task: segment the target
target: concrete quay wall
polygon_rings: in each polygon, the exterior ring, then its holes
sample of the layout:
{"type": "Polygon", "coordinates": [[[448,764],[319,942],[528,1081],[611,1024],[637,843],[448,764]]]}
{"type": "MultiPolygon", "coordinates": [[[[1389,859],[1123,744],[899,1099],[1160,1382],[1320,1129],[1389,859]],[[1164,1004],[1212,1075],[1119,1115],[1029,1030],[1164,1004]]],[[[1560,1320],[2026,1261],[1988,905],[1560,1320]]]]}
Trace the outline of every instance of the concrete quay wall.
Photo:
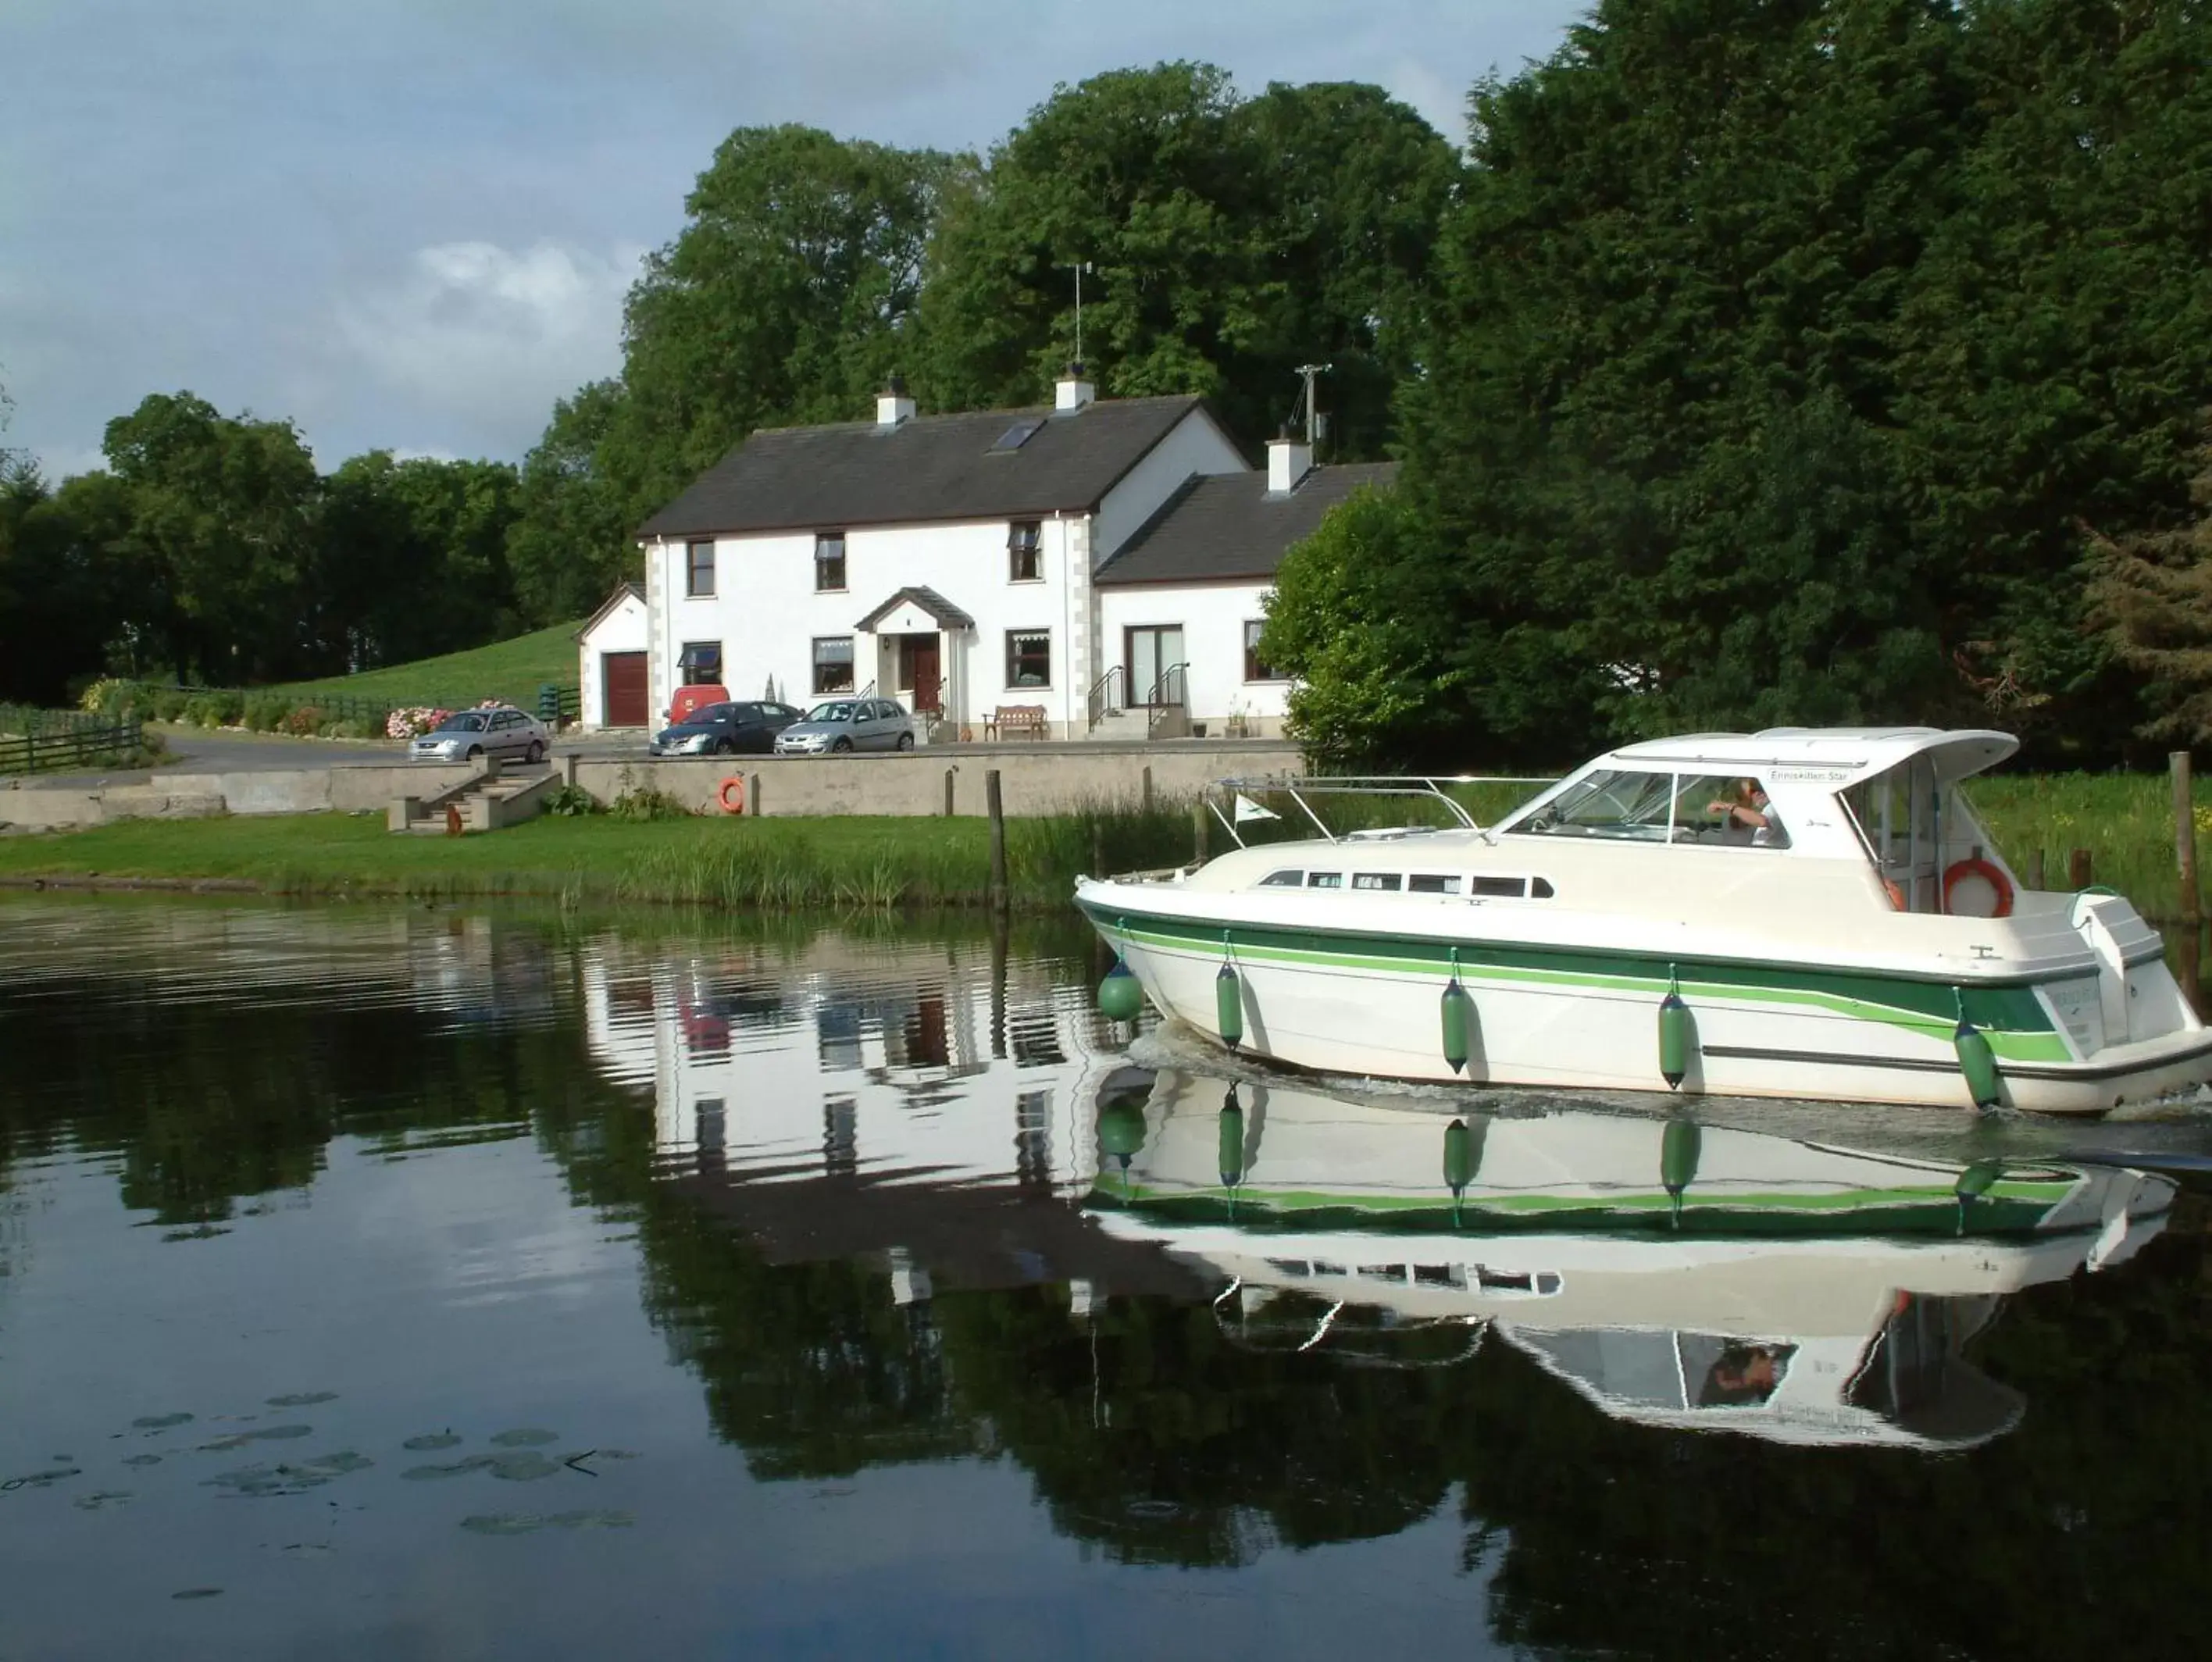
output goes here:
{"type": "MultiPolygon", "coordinates": [[[[927,817],[948,812],[964,816],[986,813],[986,774],[1000,772],[1004,811],[1012,816],[1035,816],[1086,808],[1188,799],[1218,778],[1302,773],[1304,761],[1295,746],[1279,742],[1246,741],[1216,744],[937,747],[893,755],[805,758],[744,756],[692,761],[565,755],[556,764],[570,780],[605,803],[633,788],[657,788],[701,813],[720,813],[721,783],[732,776],[744,779],[747,812],[774,816],[864,815],[927,817]]],[[[155,775],[145,784],[0,789],[0,826],[24,830],[71,829],[125,818],[385,811],[401,797],[428,798],[467,782],[476,771],[467,764],[342,763],[317,767],[155,775]]]]}

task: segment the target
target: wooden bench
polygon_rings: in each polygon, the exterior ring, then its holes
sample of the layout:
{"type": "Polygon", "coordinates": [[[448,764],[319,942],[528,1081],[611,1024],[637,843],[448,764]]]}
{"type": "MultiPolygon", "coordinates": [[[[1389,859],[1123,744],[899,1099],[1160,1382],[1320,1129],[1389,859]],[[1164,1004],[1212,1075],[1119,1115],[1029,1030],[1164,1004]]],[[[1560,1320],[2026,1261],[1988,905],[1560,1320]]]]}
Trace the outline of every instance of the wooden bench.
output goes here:
{"type": "Polygon", "coordinates": [[[1042,740],[1049,735],[1046,707],[1033,705],[999,706],[985,721],[985,740],[1019,736],[1042,740]]]}

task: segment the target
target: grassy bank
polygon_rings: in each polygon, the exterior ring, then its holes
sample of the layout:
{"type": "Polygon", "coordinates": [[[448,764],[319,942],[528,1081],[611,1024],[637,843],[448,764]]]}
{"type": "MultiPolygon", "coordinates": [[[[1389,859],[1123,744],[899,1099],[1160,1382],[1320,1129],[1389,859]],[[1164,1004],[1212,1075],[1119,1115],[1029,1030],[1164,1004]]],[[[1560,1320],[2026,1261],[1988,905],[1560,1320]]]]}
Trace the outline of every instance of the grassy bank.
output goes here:
{"type": "Polygon", "coordinates": [[[341,695],[407,705],[495,699],[534,710],[541,684],[574,685],[578,672],[577,622],[568,622],[475,649],[354,674],[258,689],[305,701],[318,696],[341,695]]]}
{"type": "MultiPolygon", "coordinates": [[[[988,826],[979,819],[806,818],[634,822],[607,816],[538,819],[493,835],[453,838],[392,835],[380,816],[328,815],[125,822],[82,832],[0,840],[0,879],[219,880],[284,895],[514,895],[551,897],[572,902],[641,901],[770,908],[958,906],[981,902],[988,884],[988,826]]],[[[1164,864],[1189,858],[1191,837],[1188,815],[1165,811],[1153,815],[1083,815],[1008,822],[1010,895],[1021,906],[1060,906],[1079,871],[1164,864]]]]}
{"type": "MultiPolygon", "coordinates": [[[[31,877],[232,881],[277,895],[537,895],[573,902],[659,901],[721,907],[959,906],[980,902],[988,885],[988,827],[979,819],[854,817],[633,821],[610,816],[539,819],[498,834],[457,839],[392,836],[379,816],[316,816],[131,822],[72,834],[0,839],[0,880],[31,877]]],[[[1972,788],[1973,804],[2008,858],[2024,871],[2040,848],[2051,888],[2063,886],[2068,850],[2089,849],[2095,880],[2127,894],[2148,917],[2178,914],[2168,784],[2153,775],[2020,775],[1982,779],[1972,788]]],[[[1147,814],[1103,810],[1008,823],[1010,886],[1018,905],[1060,906],[1076,874],[1167,866],[1189,859],[1194,844],[1187,807],[1174,805],[1147,814]]],[[[2212,789],[2204,790],[2196,810],[2212,879],[2212,789]]],[[[1246,827],[1254,839],[1297,836],[1303,827],[1290,819],[1246,827]]],[[[1402,800],[1390,810],[1398,822],[1419,817],[1402,800]]],[[[1210,826],[1214,852],[1227,838],[1210,826]]]]}
{"type": "MultiPolygon", "coordinates": [[[[2085,848],[2091,855],[2093,880],[2125,894],[2146,917],[2166,921],[2180,914],[2171,784],[2163,774],[1998,774],[1975,780],[1966,788],[1971,803],[2009,863],[2025,875],[2041,852],[2047,889],[2064,888],[2069,850],[2085,848]]],[[[2193,816],[2201,842],[2200,883],[2212,879],[2204,861],[2212,860],[2212,784],[2197,785],[2193,816]]]]}

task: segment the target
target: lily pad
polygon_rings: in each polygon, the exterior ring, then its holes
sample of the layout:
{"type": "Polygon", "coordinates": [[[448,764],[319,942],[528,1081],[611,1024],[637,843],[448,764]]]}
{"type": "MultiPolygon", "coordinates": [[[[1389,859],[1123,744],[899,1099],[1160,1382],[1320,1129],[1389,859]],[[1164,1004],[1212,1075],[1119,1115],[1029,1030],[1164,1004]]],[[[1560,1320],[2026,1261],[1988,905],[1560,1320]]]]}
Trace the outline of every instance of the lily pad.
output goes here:
{"type": "Polygon", "coordinates": [[[97,1511],[116,1505],[128,1502],[134,1497],[131,1491],[106,1491],[103,1490],[76,1498],[73,1503],[77,1507],[89,1511],[97,1511]]]}
{"type": "Polygon", "coordinates": [[[525,1428],[507,1430],[494,1435],[489,1441],[495,1446],[505,1447],[537,1447],[552,1443],[558,1440],[558,1433],[538,1428],[525,1428]]]}
{"type": "Polygon", "coordinates": [[[224,1589],[217,1587],[194,1587],[178,1591],[170,1596],[175,1600],[198,1600],[221,1596],[224,1589]]]}
{"type": "Polygon", "coordinates": [[[157,1454],[143,1453],[137,1455],[127,1457],[121,1462],[126,1465],[141,1467],[149,1466],[161,1463],[163,1457],[157,1454]]]}
{"type": "Polygon", "coordinates": [[[276,1396],[264,1399],[267,1405],[279,1407],[291,1407],[313,1405],[337,1399],[338,1392],[325,1391],[276,1396]]]}
{"type": "Polygon", "coordinates": [[[191,1422],[195,1416],[187,1411],[165,1415],[144,1416],[135,1419],[132,1423],[134,1428],[149,1430],[161,1430],[191,1422]]]}
{"type": "Polygon", "coordinates": [[[407,1439],[402,1445],[404,1449],[416,1452],[425,1452],[443,1449],[459,1445],[463,1441],[459,1435],[449,1433],[428,1434],[407,1439]]]}
{"type": "Polygon", "coordinates": [[[627,1528],[635,1525],[635,1515],[626,1511],[601,1510],[569,1512],[550,1514],[521,1513],[477,1514],[463,1519],[460,1527],[474,1533],[493,1536],[514,1536],[532,1533],[543,1529],[588,1529],[627,1528]]]}
{"type": "Polygon", "coordinates": [[[520,1482],[533,1481],[553,1476],[562,1469],[560,1463],[532,1452],[496,1457],[491,1463],[490,1469],[495,1478],[520,1482]]]}

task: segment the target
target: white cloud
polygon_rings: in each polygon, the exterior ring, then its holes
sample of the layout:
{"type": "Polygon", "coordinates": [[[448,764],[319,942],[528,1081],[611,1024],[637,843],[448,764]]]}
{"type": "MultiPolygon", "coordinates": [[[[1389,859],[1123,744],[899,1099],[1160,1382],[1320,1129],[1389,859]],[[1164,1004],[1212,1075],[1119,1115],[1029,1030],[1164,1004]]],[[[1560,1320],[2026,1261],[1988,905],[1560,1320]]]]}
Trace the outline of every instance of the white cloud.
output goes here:
{"type": "Polygon", "coordinates": [[[555,402],[586,382],[619,370],[621,305],[643,250],[623,247],[601,255],[564,243],[542,240],[518,252],[489,241],[461,241],[422,247],[393,281],[342,300],[337,309],[337,335],[346,356],[380,384],[434,416],[428,425],[465,432],[492,453],[518,454],[537,438],[555,402]]]}

